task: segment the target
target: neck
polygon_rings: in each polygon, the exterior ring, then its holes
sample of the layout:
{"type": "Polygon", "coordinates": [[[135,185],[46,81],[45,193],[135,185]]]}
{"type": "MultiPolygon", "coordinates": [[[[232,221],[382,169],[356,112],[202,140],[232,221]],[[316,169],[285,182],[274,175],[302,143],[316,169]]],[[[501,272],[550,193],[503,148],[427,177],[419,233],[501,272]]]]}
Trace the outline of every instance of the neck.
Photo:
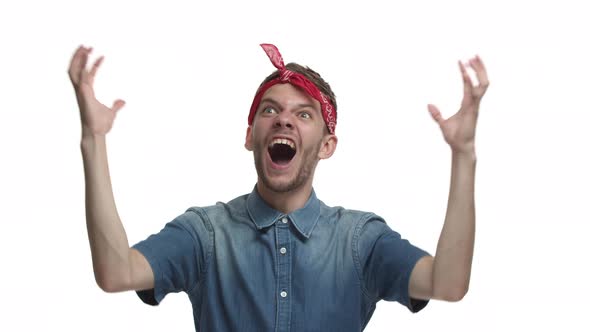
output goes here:
{"type": "Polygon", "coordinates": [[[311,181],[296,189],[286,192],[276,192],[265,186],[259,178],[256,186],[258,193],[266,203],[274,209],[283,213],[287,214],[304,207],[310,196],[312,191],[311,181]]]}

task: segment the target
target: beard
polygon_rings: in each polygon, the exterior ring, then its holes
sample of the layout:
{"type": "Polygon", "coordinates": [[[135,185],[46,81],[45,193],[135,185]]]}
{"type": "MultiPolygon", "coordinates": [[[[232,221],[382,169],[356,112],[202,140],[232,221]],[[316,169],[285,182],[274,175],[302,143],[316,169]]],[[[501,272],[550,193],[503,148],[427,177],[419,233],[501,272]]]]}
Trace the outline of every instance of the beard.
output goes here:
{"type": "Polygon", "coordinates": [[[267,148],[261,144],[254,147],[254,157],[255,167],[258,175],[265,187],[274,192],[279,193],[284,193],[296,190],[303,186],[309,180],[313,177],[313,175],[317,161],[315,158],[318,154],[320,148],[319,144],[312,150],[305,153],[301,156],[302,161],[294,176],[287,180],[271,180],[264,171],[263,164],[264,153],[267,153],[267,148]]]}

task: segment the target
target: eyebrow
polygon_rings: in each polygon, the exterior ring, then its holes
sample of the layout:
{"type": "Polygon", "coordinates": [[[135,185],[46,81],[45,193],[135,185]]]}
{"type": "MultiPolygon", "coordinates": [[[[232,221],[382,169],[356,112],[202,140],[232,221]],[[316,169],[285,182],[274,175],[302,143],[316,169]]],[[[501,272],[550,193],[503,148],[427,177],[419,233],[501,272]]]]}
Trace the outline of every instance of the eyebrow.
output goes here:
{"type": "Polygon", "coordinates": [[[263,98],[260,102],[261,107],[264,103],[268,103],[272,104],[282,110],[282,108],[280,104],[272,98],[266,97],[267,98],[263,98]]]}

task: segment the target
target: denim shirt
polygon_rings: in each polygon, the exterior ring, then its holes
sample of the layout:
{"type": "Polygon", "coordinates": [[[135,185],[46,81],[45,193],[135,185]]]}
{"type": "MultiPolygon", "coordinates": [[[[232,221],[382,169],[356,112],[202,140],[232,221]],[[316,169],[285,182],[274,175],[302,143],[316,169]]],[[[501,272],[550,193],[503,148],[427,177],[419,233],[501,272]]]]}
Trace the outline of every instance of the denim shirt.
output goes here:
{"type": "Polygon", "coordinates": [[[417,313],[428,301],[410,300],[408,292],[410,274],[417,261],[428,253],[410,244],[389,228],[382,219],[375,214],[327,206],[312,193],[304,207],[289,214],[284,214],[268,206],[254,189],[253,193],[236,198],[230,202],[202,208],[194,207],[167,224],[160,232],[133,246],[146,257],[154,273],[155,289],[139,291],[138,295],[146,303],[157,306],[169,292],[186,292],[192,304],[196,331],[362,331],[369,321],[379,300],[396,301],[417,313]]]}

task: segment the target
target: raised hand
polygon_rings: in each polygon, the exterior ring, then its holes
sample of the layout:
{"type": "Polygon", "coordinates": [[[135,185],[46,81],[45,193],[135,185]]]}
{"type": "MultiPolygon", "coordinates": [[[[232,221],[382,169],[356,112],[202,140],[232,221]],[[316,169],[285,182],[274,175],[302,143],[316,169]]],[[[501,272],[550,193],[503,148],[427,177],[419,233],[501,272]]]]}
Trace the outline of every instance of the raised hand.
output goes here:
{"type": "Polygon", "coordinates": [[[112,127],[116,114],[125,104],[124,100],[117,99],[110,108],[99,102],[95,96],[93,85],[96,74],[104,58],[100,57],[95,61],[90,70],[87,69],[87,62],[92,49],[80,46],[73,55],[68,72],[75,91],[80,111],[82,126],[82,135],[106,135],[112,127]]]}
{"type": "Polygon", "coordinates": [[[474,86],[465,66],[463,63],[459,62],[459,65],[464,85],[464,93],[462,102],[459,111],[447,119],[443,119],[440,112],[436,106],[429,104],[428,109],[433,119],[439,124],[445,140],[450,146],[453,152],[470,152],[474,151],[475,132],[480,102],[489,85],[487,74],[483,63],[480,57],[476,56],[468,61],[467,65],[475,71],[479,84],[474,86]]]}

